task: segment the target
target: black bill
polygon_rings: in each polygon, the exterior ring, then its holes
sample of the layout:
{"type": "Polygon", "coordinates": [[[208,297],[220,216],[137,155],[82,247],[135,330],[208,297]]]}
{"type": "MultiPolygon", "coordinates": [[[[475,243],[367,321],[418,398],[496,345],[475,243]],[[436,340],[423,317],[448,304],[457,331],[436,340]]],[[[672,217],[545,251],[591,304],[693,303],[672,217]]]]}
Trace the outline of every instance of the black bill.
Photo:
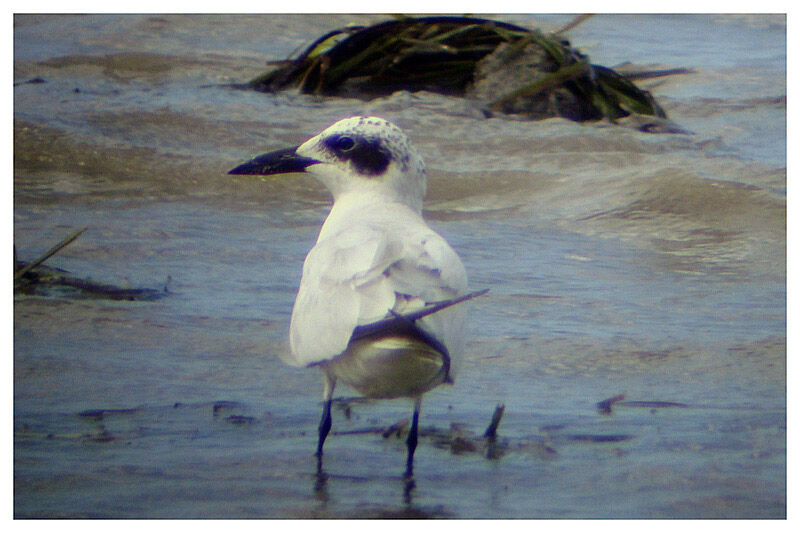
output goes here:
{"type": "Polygon", "coordinates": [[[267,175],[296,172],[303,172],[307,166],[320,162],[314,159],[301,156],[296,153],[296,147],[280,150],[257,156],[249,161],[240,165],[228,172],[228,174],[239,175],[267,175]]]}

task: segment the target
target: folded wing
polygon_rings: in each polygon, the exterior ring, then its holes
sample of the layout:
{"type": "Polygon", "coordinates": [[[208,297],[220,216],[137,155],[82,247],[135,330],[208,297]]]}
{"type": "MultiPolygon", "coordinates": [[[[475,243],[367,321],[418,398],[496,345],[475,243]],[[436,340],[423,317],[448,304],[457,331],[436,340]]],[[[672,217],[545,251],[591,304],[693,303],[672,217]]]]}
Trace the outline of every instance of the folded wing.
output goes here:
{"type": "MultiPolygon", "coordinates": [[[[304,366],[331,359],[345,350],[356,327],[390,317],[390,311],[404,313],[422,308],[427,304],[452,298],[466,293],[467,279],[463,264],[445,240],[426,226],[420,225],[401,233],[382,227],[363,224],[347,228],[317,243],[309,253],[303,266],[303,275],[292,315],[290,338],[293,363],[304,366]]],[[[451,352],[458,350],[459,330],[462,312],[455,307],[420,319],[418,325],[444,343],[451,352]]]]}

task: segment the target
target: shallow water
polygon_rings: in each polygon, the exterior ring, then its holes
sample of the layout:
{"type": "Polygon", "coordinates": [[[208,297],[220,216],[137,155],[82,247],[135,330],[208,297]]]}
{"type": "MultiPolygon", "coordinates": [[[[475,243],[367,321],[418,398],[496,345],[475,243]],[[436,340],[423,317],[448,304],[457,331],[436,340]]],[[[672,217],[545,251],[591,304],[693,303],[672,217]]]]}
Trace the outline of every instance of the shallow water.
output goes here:
{"type": "MultiPolygon", "coordinates": [[[[149,303],[17,297],[14,304],[15,508],[16,517],[446,517],[469,518],[598,517],[784,517],[786,481],[785,158],[785,18],[780,16],[595,16],[570,32],[571,42],[606,67],[630,61],[640,68],[690,67],[694,73],[644,82],[673,120],[692,134],[650,135],[623,126],[488,119],[462,101],[435,95],[399,93],[373,102],[253,93],[228,88],[330,29],[380,16],[15,16],[15,129],[14,238],[20,257],[29,260],[78,227],[90,227],[82,237],[47,263],[102,282],[167,289],[170,296],[149,303]],[[455,384],[425,395],[415,486],[410,492],[400,478],[405,451],[401,440],[359,430],[389,426],[411,414],[405,401],[355,403],[334,413],[334,434],[326,444],[325,478],[315,476],[313,456],[321,386],[318,373],[286,367],[280,360],[302,262],[330,205],[324,189],[307,178],[257,179],[227,176],[224,172],[253,154],[300,142],[337,119],[355,113],[377,113],[399,124],[421,150],[430,170],[425,215],[461,254],[475,289],[489,287],[491,294],[470,304],[474,324],[469,349],[455,384]],[[490,459],[480,438],[497,403],[506,404],[497,457],[490,459]],[[443,431],[477,444],[476,450],[441,444],[443,431]],[[603,415],[594,404],[620,394],[626,397],[603,415]]],[[[570,16],[502,17],[511,22],[554,29],[570,16]]]]}

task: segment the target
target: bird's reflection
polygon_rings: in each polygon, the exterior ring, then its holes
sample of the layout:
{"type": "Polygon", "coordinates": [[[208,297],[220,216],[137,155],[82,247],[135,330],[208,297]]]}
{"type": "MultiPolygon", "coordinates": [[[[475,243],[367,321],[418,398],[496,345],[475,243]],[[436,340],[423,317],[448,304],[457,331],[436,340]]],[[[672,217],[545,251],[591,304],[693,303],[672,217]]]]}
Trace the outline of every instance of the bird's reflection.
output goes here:
{"type": "MultiPolygon", "coordinates": [[[[402,481],[402,505],[382,505],[372,501],[363,503],[362,508],[357,509],[352,516],[357,518],[364,517],[374,517],[376,512],[380,518],[424,518],[443,517],[448,515],[443,509],[434,507],[433,509],[418,506],[414,504],[414,492],[417,485],[413,476],[403,476],[402,481]],[[363,506],[372,507],[377,506],[378,510],[372,509],[364,510],[363,506]]],[[[313,478],[313,487],[314,499],[322,504],[321,507],[332,511],[328,506],[330,499],[328,482],[332,477],[338,480],[339,476],[327,474],[324,470],[318,469],[313,478]]],[[[365,478],[357,478],[363,481],[365,478]]]]}
{"type": "Polygon", "coordinates": [[[317,471],[314,477],[314,485],[313,490],[315,499],[326,504],[329,500],[329,495],[327,487],[328,474],[320,467],[317,471]]]}
{"type": "Polygon", "coordinates": [[[405,505],[411,506],[413,502],[413,491],[416,486],[413,476],[404,477],[404,495],[403,500],[405,505]]]}

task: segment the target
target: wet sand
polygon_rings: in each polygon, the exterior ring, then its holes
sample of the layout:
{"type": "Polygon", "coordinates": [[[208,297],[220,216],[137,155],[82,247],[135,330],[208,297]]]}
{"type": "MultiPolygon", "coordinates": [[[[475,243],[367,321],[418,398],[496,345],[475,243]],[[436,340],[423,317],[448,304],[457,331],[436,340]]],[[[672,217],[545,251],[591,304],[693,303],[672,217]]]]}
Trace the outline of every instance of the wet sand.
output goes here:
{"type": "MultiPolygon", "coordinates": [[[[248,80],[270,61],[354,17],[210,17],[92,16],[15,16],[14,237],[20,257],[28,261],[77,228],[90,229],[47,264],[103,283],[168,290],[168,298],[137,302],[29,296],[14,299],[14,511],[16,517],[190,518],[213,517],[297,518],[410,517],[473,518],[781,518],[786,516],[785,113],[785,18],[625,17],[623,25],[599,16],[571,32],[574,44],[603,42],[588,53],[610,67],[616,59],[693,67],[697,73],[648,85],[672,118],[693,135],[653,135],[618,126],[551,120],[535,123],[478,116],[460,101],[433,95],[400,93],[374,102],[249,93],[226,85],[248,80]],[[474,289],[491,288],[490,296],[469,303],[474,322],[466,356],[454,384],[425,395],[414,488],[402,481],[405,452],[402,435],[382,433],[411,415],[409,402],[338,402],[322,477],[315,473],[314,449],[322,396],[319,372],[290,368],[280,361],[301,266],[330,204],[324,189],[309,179],[242,179],[225,172],[254,153],[298,143],[342,115],[377,113],[400,124],[422,151],[431,175],[425,215],[462,255],[474,289]],[[756,64],[722,41],[727,54],[696,55],[643,40],[649,20],[688,38],[700,29],[717,40],[735,34],[742,47],[759,43],[764,57],[756,64]],[[495,444],[481,437],[498,403],[506,404],[495,444]],[[623,395],[604,409],[596,404],[623,395]]],[[[558,27],[558,19],[516,17],[513,22],[558,27]]]]}

